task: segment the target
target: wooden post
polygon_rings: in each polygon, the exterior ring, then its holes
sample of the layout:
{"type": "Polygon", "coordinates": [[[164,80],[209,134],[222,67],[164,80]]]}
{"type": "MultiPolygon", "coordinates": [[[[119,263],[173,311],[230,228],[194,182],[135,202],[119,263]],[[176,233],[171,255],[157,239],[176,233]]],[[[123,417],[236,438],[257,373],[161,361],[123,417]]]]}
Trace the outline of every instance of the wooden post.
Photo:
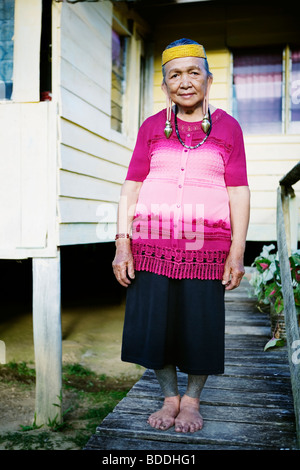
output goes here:
{"type": "MultiPolygon", "coordinates": [[[[297,435],[297,444],[300,449],[300,365],[298,361],[293,360],[295,351],[295,347],[299,346],[300,340],[295,303],[294,298],[290,268],[286,231],[290,227],[285,227],[285,222],[282,204],[282,189],[278,187],[277,196],[277,237],[282,287],[283,296],[287,343],[291,379],[291,383],[293,395],[295,416],[297,435]]],[[[287,196],[283,195],[283,199],[287,196]]]]}
{"type": "Polygon", "coordinates": [[[298,197],[295,195],[294,197],[290,197],[289,206],[289,211],[290,229],[291,251],[296,251],[298,246],[298,219],[299,201],[298,197]]]}
{"type": "Polygon", "coordinates": [[[0,340],[0,364],[5,364],[6,362],[6,347],[4,341],[0,340]]]}
{"type": "Polygon", "coordinates": [[[33,258],[33,323],[36,377],[36,425],[49,424],[50,421],[60,423],[62,418],[61,408],[62,380],[62,348],[61,325],[60,264],[60,254],[59,250],[56,258],[33,258]]]}
{"type": "Polygon", "coordinates": [[[283,222],[285,230],[285,240],[288,256],[291,256],[291,238],[290,211],[290,198],[289,194],[285,194],[285,191],[283,187],[280,192],[281,192],[281,204],[283,216],[283,222]]]}

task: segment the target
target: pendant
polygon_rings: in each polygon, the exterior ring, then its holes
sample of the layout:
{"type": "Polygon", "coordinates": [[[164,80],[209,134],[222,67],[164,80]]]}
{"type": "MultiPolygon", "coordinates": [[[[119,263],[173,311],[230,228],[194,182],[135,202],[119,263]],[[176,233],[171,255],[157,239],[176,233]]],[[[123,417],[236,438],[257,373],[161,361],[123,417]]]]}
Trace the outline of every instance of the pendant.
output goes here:
{"type": "Polygon", "coordinates": [[[172,133],[172,127],[170,121],[167,120],[165,126],[164,132],[166,137],[169,138],[172,133]]]}
{"type": "Polygon", "coordinates": [[[206,113],[205,116],[204,115],[203,120],[201,126],[204,132],[207,133],[210,127],[210,122],[208,118],[208,116],[206,113]]]}

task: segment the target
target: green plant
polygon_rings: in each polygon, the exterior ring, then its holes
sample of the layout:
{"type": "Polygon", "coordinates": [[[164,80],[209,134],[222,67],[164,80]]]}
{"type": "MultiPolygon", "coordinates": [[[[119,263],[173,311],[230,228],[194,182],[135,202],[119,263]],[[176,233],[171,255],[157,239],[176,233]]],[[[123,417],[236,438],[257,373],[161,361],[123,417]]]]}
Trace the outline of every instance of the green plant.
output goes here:
{"type": "Polygon", "coordinates": [[[19,363],[12,361],[8,363],[7,362],[7,367],[16,373],[21,376],[26,376],[35,377],[35,369],[33,368],[28,367],[26,362],[24,361],[23,361],[19,363]]]}
{"type": "Polygon", "coordinates": [[[20,425],[21,429],[23,432],[39,429],[42,427],[43,427],[43,425],[39,425],[39,427],[36,423],[36,412],[34,415],[34,419],[33,424],[28,426],[28,425],[26,426],[20,425]]]}
{"type": "MultiPolygon", "coordinates": [[[[279,259],[278,253],[270,253],[276,247],[272,244],[268,246],[264,246],[260,255],[256,257],[252,265],[256,267],[256,271],[251,275],[250,283],[254,289],[254,294],[260,303],[267,304],[273,304],[277,313],[283,312],[284,306],[284,302],[283,298],[279,259]]],[[[300,308],[300,250],[295,250],[289,258],[290,262],[291,276],[295,302],[296,307],[300,308]]]]}
{"type": "MultiPolygon", "coordinates": [[[[59,413],[57,413],[53,419],[48,418],[48,422],[47,425],[51,430],[56,432],[64,429],[68,426],[66,422],[62,420],[63,421],[60,420],[59,413]]],[[[61,409],[62,407],[62,391],[61,391],[59,396],[56,397],[58,398],[60,403],[58,404],[53,402],[53,406],[55,406],[61,409]]],[[[62,413],[62,418],[73,409],[70,406],[66,411],[62,413]]]]}
{"type": "MultiPolygon", "coordinates": [[[[275,248],[273,244],[266,246],[264,246],[262,251],[252,264],[257,269],[251,274],[250,284],[253,288],[253,295],[257,297],[259,309],[260,308],[267,305],[272,305],[276,313],[279,314],[283,312],[284,308],[284,304],[279,258],[278,252],[272,253],[275,248]]],[[[296,309],[299,316],[300,312],[300,249],[292,252],[289,258],[290,263],[291,277],[296,309]]],[[[271,341],[268,342],[265,348],[282,345],[282,338],[277,338],[274,331],[271,341]]]]}

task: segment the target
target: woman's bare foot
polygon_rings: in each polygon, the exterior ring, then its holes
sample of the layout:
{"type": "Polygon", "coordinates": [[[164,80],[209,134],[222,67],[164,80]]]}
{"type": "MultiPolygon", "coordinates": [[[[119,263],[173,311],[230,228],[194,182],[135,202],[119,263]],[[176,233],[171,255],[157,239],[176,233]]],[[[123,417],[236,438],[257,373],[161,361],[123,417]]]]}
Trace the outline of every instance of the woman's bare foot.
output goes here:
{"type": "Polygon", "coordinates": [[[180,407],[180,411],[178,415],[175,420],[175,432],[182,432],[184,433],[189,432],[193,433],[203,428],[203,419],[199,411],[199,406],[200,402],[199,399],[195,398],[188,397],[187,395],[184,395],[181,400],[180,407]]]}
{"type": "Polygon", "coordinates": [[[173,426],[175,422],[175,419],[179,412],[180,408],[180,395],[172,397],[166,397],[163,404],[162,408],[158,411],[152,414],[148,419],[148,423],[154,428],[162,430],[166,430],[173,426]]]}

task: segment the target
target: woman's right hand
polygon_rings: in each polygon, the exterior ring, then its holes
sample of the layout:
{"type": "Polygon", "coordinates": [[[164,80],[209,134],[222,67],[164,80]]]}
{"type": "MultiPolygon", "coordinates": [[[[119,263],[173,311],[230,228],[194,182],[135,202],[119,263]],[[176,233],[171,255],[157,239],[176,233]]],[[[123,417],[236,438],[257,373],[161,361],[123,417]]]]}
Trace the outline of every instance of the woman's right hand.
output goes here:
{"type": "Polygon", "coordinates": [[[116,252],[115,257],[112,264],[114,274],[117,280],[122,286],[127,287],[131,284],[131,279],[135,278],[133,258],[131,250],[130,241],[129,239],[119,239],[116,243],[116,252]]]}

